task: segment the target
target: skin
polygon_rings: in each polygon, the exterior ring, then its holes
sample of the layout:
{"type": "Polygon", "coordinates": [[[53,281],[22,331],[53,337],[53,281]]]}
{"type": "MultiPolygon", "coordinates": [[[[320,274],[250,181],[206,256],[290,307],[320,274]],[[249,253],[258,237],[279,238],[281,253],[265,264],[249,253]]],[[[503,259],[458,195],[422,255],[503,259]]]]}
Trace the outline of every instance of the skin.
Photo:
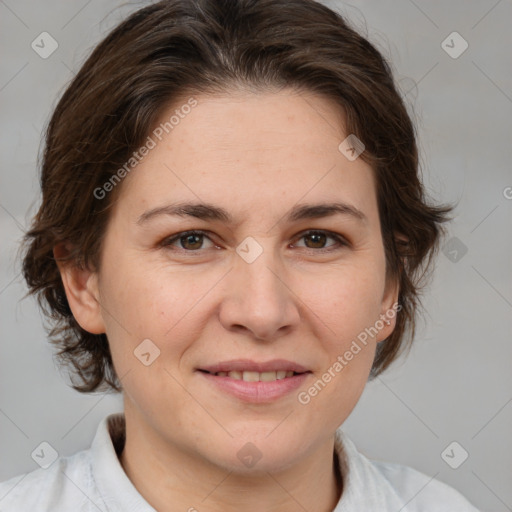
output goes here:
{"type": "MultiPolygon", "coordinates": [[[[270,93],[235,92],[224,96],[194,96],[198,103],[125,179],[105,236],[99,271],[60,267],[71,311],[84,330],[108,335],[116,372],[122,379],[127,430],[126,446],[119,461],[144,499],[161,512],[180,510],[216,511],[296,511],[299,506],[311,512],[332,512],[343,491],[333,465],[334,433],[354,409],[368,379],[377,343],[389,337],[394,327],[393,318],[306,406],[298,402],[297,393],[311,387],[363,331],[391,309],[399,293],[395,282],[387,281],[373,171],[360,157],[350,162],[337,147],[347,136],[342,127],[343,114],[331,101],[316,95],[288,89],[270,93]],[[235,357],[263,361],[284,357],[312,370],[302,388],[270,403],[251,404],[217,390],[195,369],[235,357]],[[232,225],[223,221],[159,215],[140,225],[136,221],[145,211],[177,201],[208,202],[225,209],[235,218],[232,225]],[[285,216],[295,204],[328,203],[341,200],[363,212],[365,221],[346,214],[287,222],[285,216]],[[160,349],[161,354],[147,367],[134,356],[135,348],[147,337],[160,349]],[[264,252],[250,264],[235,252],[245,237],[254,237],[264,252]],[[263,456],[252,468],[245,467],[236,454],[247,442],[253,443],[263,456]],[[161,242],[183,231],[200,229],[209,233],[192,241],[186,237],[165,246],[161,242]],[[349,245],[341,245],[328,233],[315,239],[306,230],[325,230],[344,236],[349,245]]],[[[168,120],[175,106],[161,118],[168,120]]],[[[65,249],[57,246],[56,255],[65,249]]]]}

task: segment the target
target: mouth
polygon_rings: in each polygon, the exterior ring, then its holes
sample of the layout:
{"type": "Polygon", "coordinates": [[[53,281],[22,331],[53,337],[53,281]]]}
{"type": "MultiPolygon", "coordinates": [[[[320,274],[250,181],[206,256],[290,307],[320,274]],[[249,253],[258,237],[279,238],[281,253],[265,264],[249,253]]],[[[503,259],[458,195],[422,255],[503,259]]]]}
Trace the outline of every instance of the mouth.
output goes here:
{"type": "Polygon", "coordinates": [[[218,377],[228,377],[235,380],[241,380],[247,382],[270,382],[289,378],[306,373],[310,373],[309,371],[305,372],[299,372],[283,370],[259,372],[246,370],[240,371],[235,370],[229,371],[208,372],[210,371],[200,369],[199,371],[218,377]]]}
{"type": "Polygon", "coordinates": [[[281,359],[260,363],[245,359],[227,361],[210,366],[196,369],[196,373],[204,377],[203,382],[216,392],[220,392],[234,397],[245,402],[256,403],[266,403],[274,401],[289,395],[300,387],[313,372],[301,365],[293,362],[281,359]]]}

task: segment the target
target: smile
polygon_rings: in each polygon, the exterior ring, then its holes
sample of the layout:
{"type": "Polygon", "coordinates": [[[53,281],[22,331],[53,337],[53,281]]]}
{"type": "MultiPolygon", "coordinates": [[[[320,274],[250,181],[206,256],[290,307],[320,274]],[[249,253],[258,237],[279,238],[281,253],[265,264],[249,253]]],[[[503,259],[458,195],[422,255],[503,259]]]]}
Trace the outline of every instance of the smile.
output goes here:
{"type": "Polygon", "coordinates": [[[196,373],[202,377],[209,388],[227,395],[230,395],[242,401],[253,403],[265,403],[272,402],[291,394],[299,388],[309,376],[312,372],[297,373],[293,371],[287,371],[283,370],[263,372],[247,371],[231,371],[227,372],[223,371],[213,373],[203,370],[198,370],[196,373]]]}
{"type": "Polygon", "coordinates": [[[237,380],[242,380],[246,382],[268,382],[292,377],[299,374],[298,372],[282,370],[276,371],[268,371],[264,372],[248,371],[221,371],[214,373],[206,372],[219,377],[228,377],[237,380]]]}

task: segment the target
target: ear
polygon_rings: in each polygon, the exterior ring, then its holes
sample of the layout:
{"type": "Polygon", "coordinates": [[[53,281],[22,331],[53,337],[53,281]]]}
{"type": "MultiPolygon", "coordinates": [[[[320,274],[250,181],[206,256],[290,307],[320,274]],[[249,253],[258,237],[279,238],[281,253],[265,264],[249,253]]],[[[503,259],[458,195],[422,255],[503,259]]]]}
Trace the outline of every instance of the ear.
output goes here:
{"type": "Polygon", "coordinates": [[[100,334],[105,333],[105,329],[99,300],[98,279],[97,273],[86,269],[82,269],[72,262],[64,262],[60,260],[68,255],[71,248],[69,244],[62,243],[55,246],[53,250],[54,257],[58,266],[68,302],[74,317],[80,326],[85,330],[93,334],[100,334]]]}
{"type": "Polygon", "coordinates": [[[381,305],[381,312],[380,319],[384,325],[380,330],[376,338],[377,342],[383,341],[389,337],[395,328],[397,316],[402,306],[398,304],[398,300],[400,288],[400,273],[404,271],[407,259],[409,241],[407,237],[400,233],[395,233],[394,238],[396,249],[401,261],[401,267],[397,275],[391,278],[387,276],[386,283],[381,305]]]}
{"type": "Polygon", "coordinates": [[[399,288],[399,279],[397,275],[395,278],[391,278],[387,280],[381,304],[381,311],[380,320],[382,321],[383,327],[379,331],[376,338],[377,343],[383,341],[391,335],[396,325],[396,317],[399,313],[400,307],[398,304],[399,288]]]}

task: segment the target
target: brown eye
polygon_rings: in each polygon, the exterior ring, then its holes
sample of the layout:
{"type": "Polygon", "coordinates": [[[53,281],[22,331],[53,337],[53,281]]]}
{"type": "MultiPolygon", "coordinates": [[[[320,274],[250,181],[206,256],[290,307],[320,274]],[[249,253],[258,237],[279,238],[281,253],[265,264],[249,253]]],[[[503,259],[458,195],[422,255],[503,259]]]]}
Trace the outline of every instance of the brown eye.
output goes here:
{"type": "Polygon", "coordinates": [[[173,245],[179,241],[180,247],[177,247],[178,250],[181,249],[185,251],[192,252],[197,251],[202,248],[205,239],[209,239],[206,234],[200,231],[189,231],[180,233],[167,239],[162,242],[162,246],[167,247],[175,246],[173,245]]]}
{"type": "Polygon", "coordinates": [[[304,236],[305,241],[306,240],[310,240],[312,244],[312,246],[308,246],[308,247],[313,248],[323,248],[326,242],[327,236],[323,233],[318,233],[314,232],[312,233],[304,236]]]}
{"type": "Polygon", "coordinates": [[[201,248],[203,241],[203,235],[199,234],[189,234],[179,238],[181,244],[183,248],[193,250],[201,248]]]}
{"type": "Polygon", "coordinates": [[[342,246],[347,246],[349,245],[344,238],[339,235],[325,231],[312,230],[307,232],[303,233],[299,239],[303,239],[307,241],[305,247],[308,249],[319,250],[319,252],[324,251],[329,251],[334,250],[342,246]],[[326,245],[328,239],[331,239],[335,241],[335,243],[330,245],[326,245]]]}

